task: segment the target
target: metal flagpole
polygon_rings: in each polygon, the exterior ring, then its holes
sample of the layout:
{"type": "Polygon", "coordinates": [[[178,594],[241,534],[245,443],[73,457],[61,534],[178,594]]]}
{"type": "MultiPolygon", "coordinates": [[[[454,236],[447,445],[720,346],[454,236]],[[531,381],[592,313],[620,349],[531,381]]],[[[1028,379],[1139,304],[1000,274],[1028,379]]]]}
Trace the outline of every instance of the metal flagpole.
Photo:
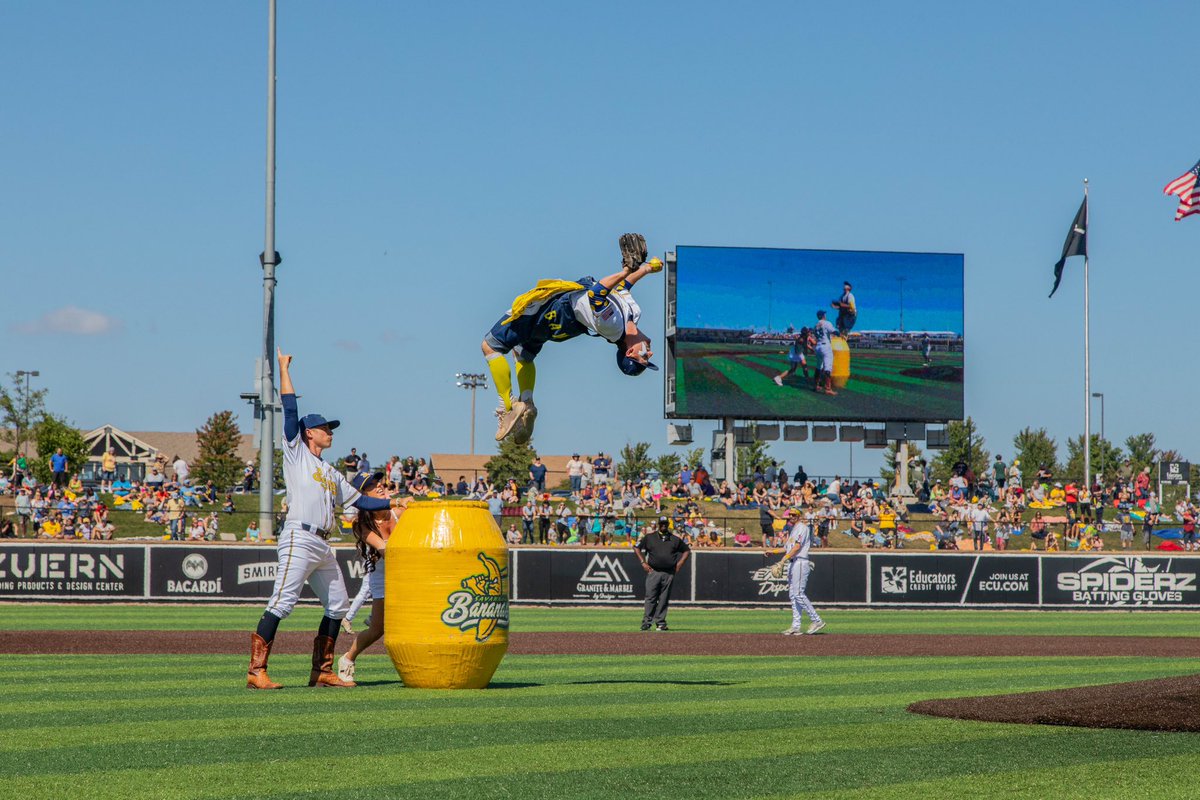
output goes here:
{"type": "MultiPolygon", "coordinates": [[[[1090,308],[1089,285],[1089,259],[1088,252],[1089,248],[1085,243],[1084,254],[1084,326],[1085,330],[1084,345],[1084,366],[1085,370],[1084,381],[1085,412],[1084,421],[1084,465],[1085,469],[1084,488],[1090,491],[1091,482],[1090,445],[1090,401],[1091,397],[1090,380],[1090,308]]],[[[1084,224],[1085,236],[1090,237],[1090,205],[1088,201],[1088,179],[1084,178],[1085,202],[1085,217],[1084,224]]]]}
{"type": "Polygon", "coordinates": [[[260,474],[259,499],[259,529],[267,536],[273,536],[275,396],[274,369],[274,316],[275,268],[278,262],[275,246],[275,119],[276,77],[276,0],[269,0],[267,114],[265,245],[260,260],[262,265],[264,298],[262,379],[260,384],[262,417],[260,432],[259,470],[260,474]]]}

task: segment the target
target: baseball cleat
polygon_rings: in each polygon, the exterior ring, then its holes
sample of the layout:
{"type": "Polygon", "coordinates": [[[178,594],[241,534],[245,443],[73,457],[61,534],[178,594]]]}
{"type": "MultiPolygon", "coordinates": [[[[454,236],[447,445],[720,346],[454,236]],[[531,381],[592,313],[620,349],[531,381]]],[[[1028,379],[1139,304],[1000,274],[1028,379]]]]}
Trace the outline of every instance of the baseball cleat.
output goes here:
{"type": "MultiPolygon", "coordinates": [[[[523,409],[518,422],[514,429],[513,433],[514,441],[518,444],[525,444],[531,439],[538,412],[532,400],[522,403],[523,409]]],[[[518,405],[515,401],[514,408],[518,405]]]]}
{"type": "Polygon", "coordinates": [[[810,635],[815,634],[822,630],[827,624],[822,620],[818,620],[810,625],[806,632],[806,633],[810,635]]]}
{"type": "Polygon", "coordinates": [[[344,632],[352,636],[354,633],[352,625],[352,621],[348,618],[343,618],[341,621],[341,627],[344,632]]]}
{"type": "Polygon", "coordinates": [[[650,630],[652,626],[651,625],[650,623],[643,623],[640,627],[641,632],[642,631],[646,631],[650,630]]]}
{"type": "Polygon", "coordinates": [[[798,635],[802,635],[803,631],[801,627],[797,626],[792,626],[782,631],[782,635],[791,636],[798,635]]]}
{"type": "Polygon", "coordinates": [[[664,623],[656,625],[656,631],[665,632],[670,630],[668,626],[664,623]]]}
{"type": "Polygon", "coordinates": [[[506,410],[502,407],[496,410],[496,415],[498,419],[498,428],[495,437],[496,441],[500,441],[508,437],[521,418],[525,405],[519,401],[513,401],[511,409],[506,410]]]}
{"type": "Polygon", "coordinates": [[[349,682],[353,682],[355,678],[355,662],[348,659],[345,654],[338,659],[338,676],[342,681],[349,682]]]}
{"type": "Polygon", "coordinates": [[[783,387],[783,382],[781,376],[777,375],[773,378],[774,383],[778,386],[783,387]]]}

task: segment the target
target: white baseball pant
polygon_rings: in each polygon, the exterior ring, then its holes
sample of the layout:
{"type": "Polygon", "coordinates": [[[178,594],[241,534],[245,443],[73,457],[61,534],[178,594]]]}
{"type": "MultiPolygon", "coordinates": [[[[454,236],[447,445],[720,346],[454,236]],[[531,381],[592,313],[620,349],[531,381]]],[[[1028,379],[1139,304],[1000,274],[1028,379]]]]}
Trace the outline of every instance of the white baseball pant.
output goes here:
{"type": "Polygon", "coordinates": [[[819,622],[820,618],[812,604],[805,594],[808,577],[813,567],[813,563],[809,559],[795,558],[789,564],[789,596],[792,605],[793,619],[793,627],[801,627],[803,620],[803,614],[807,613],[811,622],[819,622]]]}
{"type": "Polygon", "coordinates": [[[306,581],[310,583],[314,592],[323,604],[326,616],[340,620],[347,614],[350,603],[342,573],[333,551],[328,542],[313,534],[300,530],[285,529],[280,535],[278,543],[278,561],[275,584],[266,610],[284,620],[293,610],[306,581]]]}

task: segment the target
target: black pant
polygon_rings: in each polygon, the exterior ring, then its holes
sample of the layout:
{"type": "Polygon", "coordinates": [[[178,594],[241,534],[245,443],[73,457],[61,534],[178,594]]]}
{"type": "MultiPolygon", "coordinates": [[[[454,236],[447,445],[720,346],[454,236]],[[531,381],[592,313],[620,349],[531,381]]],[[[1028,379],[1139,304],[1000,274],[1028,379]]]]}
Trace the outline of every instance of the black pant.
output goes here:
{"type": "Polygon", "coordinates": [[[660,626],[665,625],[674,573],[652,570],[647,574],[646,583],[646,596],[643,621],[643,625],[654,624],[660,626]]]}
{"type": "Polygon", "coordinates": [[[544,544],[548,544],[548,533],[550,525],[549,517],[540,517],[538,521],[539,527],[539,543],[544,544]]]}
{"type": "Polygon", "coordinates": [[[67,485],[67,474],[64,472],[53,472],[53,482],[55,486],[64,487],[67,485]]]}

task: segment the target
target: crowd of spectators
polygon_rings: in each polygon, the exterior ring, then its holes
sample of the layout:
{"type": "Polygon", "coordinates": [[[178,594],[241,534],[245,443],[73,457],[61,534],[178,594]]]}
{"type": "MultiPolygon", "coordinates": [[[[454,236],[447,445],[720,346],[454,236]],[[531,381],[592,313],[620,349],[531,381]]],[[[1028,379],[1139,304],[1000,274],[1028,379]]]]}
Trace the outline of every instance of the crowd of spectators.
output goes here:
{"type": "MultiPolygon", "coordinates": [[[[66,460],[53,464],[52,479],[45,483],[39,481],[21,458],[10,461],[12,471],[0,476],[0,496],[12,496],[12,511],[2,517],[0,536],[69,540],[111,540],[126,514],[136,515],[142,522],[161,527],[164,537],[174,540],[215,540],[221,532],[221,516],[235,514],[233,495],[227,491],[223,495],[212,481],[192,482],[187,462],[177,456],[170,461],[161,457],[149,466],[143,480],[119,479],[116,474],[112,451],[102,457],[98,480],[86,485],[78,472],[69,471],[66,460]]],[[[257,522],[246,533],[249,540],[258,540],[257,522]]]]}

